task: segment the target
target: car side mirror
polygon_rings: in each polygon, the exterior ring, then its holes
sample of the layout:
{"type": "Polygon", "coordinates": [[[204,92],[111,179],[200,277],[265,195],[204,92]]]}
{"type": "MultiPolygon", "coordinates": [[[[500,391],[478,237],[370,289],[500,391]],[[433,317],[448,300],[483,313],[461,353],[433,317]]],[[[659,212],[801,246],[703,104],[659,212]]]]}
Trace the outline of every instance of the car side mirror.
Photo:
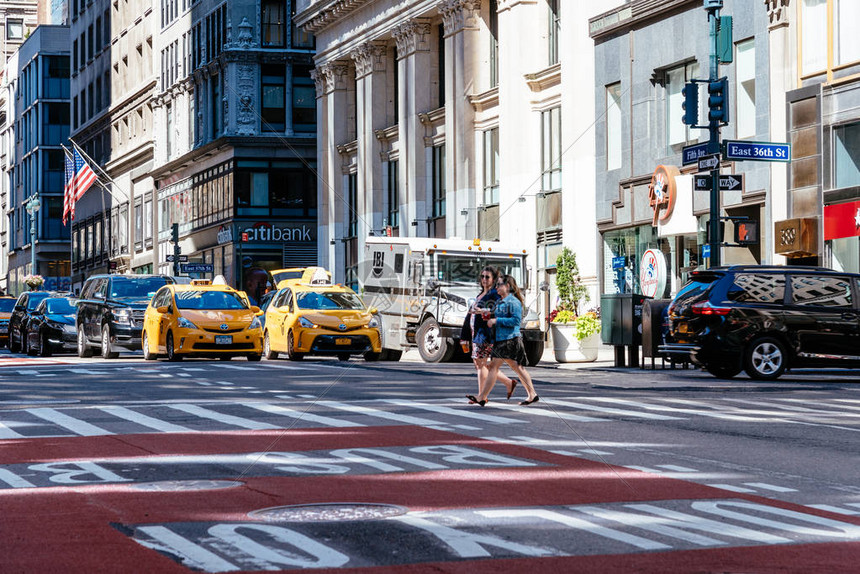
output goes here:
{"type": "Polygon", "coordinates": [[[257,306],[250,306],[250,310],[257,315],[262,315],[263,313],[261,309],[257,306]]]}
{"type": "Polygon", "coordinates": [[[369,313],[374,315],[378,313],[378,309],[375,307],[370,307],[368,310],[369,313]]]}
{"type": "Polygon", "coordinates": [[[156,308],[156,311],[160,314],[164,314],[168,313],[169,309],[169,307],[167,306],[160,306],[156,308]]]}

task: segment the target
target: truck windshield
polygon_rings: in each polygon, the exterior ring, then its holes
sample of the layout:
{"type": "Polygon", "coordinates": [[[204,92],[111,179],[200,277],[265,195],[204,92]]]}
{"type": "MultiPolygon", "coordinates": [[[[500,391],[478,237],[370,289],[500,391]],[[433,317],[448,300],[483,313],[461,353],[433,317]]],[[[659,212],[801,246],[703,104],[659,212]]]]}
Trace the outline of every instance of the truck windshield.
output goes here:
{"type": "Polygon", "coordinates": [[[524,288],[522,257],[490,257],[479,254],[474,255],[459,255],[437,254],[436,263],[436,269],[431,275],[440,281],[466,283],[478,285],[480,271],[487,265],[495,267],[502,274],[512,275],[520,288],[524,288]]]}

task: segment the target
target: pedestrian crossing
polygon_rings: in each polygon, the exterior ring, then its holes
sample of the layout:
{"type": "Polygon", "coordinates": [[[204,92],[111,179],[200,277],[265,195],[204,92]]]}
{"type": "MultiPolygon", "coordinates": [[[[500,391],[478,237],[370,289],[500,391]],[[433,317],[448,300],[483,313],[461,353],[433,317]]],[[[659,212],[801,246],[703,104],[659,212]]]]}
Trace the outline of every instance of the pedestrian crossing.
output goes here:
{"type": "MultiPolygon", "coordinates": [[[[443,430],[486,430],[498,425],[519,425],[556,420],[567,424],[596,424],[622,420],[630,422],[668,424],[699,418],[719,419],[736,423],[818,425],[851,432],[860,432],[860,403],[851,403],[841,399],[824,399],[816,402],[804,401],[801,407],[794,399],[740,400],[729,397],[693,400],[650,396],[633,399],[586,394],[552,397],[546,395],[536,407],[524,408],[513,402],[495,401],[482,408],[467,404],[459,397],[417,400],[379,399],[345,402],[305,393],[290,395],[277,389],[264,391],[236,403],[212,400],[191,402],[187,400],[139,401],[122,405],[63,405],[61,401],[36,401],[31,406],[20,400],[6,402],[11,408],[3,411],[4,401],[0,401],[0,439],[88,436],[158,432],[171,433],[325,427],[341,428],[382,425],[410,425],[443,430]]],[[[213,388],[251,389],[224,381],[210,383],[213,388]]]]}

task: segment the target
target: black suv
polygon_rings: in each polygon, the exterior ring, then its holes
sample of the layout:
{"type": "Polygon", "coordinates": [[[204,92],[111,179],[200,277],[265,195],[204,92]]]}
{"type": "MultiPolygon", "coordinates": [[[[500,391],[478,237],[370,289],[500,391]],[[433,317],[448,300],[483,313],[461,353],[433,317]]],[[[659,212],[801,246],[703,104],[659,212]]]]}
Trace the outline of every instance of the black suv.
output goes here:
{"type": "Polygon", "coordinates": [[[668,308],[669,330],[666,343],[660,347],[661,353],[680,360],[692,360],[719,378],[731,378],[743,370],[753,379],[775,380],[791,367],[814,366],[860,367],[860,274],[845,273],[822,268],[784,266],[730,266],[693,272],[690,280],[677,294],[668,308]]]}
{"type": "Polygon", "coordinates": [[[157,290],[166,284],[175,282],[172,277],[164,275],[97,275],[87,279],[82,289],[77,304],[76,323],[78,356],[84,357],[92,356],[92,345],[100,347],[102,357],[106,359],[115,358],[118,354],[115,348],[120,347],[130,350],[140,350],[144,313],[151,298],[157,290]]]}

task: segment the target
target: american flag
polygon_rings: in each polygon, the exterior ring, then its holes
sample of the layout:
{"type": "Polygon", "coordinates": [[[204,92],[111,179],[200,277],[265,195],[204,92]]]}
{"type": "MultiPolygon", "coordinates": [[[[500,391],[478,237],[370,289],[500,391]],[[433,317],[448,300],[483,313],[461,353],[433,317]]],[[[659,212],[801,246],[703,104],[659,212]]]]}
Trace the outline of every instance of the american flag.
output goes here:
{"type": "Polygon", "coordinates": [[[74,221],[75,207],[75,203],[78,201],[97,178],[95,173],[81,156],[77,150],[73,149],[71,153],[71,157],[67,154],[65,160],[65,178],[63,220],[64,227],[67,223],[69,214],[74,221]]]}

